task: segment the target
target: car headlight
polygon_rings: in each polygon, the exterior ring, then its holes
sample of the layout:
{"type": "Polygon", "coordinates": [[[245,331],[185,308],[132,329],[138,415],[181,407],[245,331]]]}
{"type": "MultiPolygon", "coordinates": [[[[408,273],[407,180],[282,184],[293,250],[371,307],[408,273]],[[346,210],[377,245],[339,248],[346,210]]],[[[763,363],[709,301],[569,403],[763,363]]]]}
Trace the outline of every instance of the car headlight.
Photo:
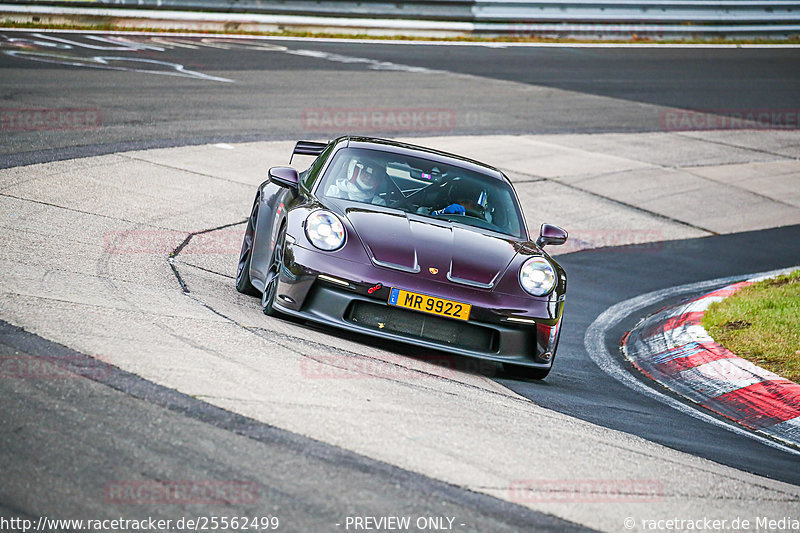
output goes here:
{"type": "Polygon", "coordinates": [[[556,284],[556,276],[555,271],[551,264],[543,257],[532,257],[526,261],[520,269],[519,278],[520,283],[525,291],[535,296],[543,296],[551,292],[554,288],[556,284]]]}
{"type": "Polygon", "coordinates": [[[305,225],[305,233],[310,242],[316,247],[322,250],[329,251],[334,251],[341,247],[345,241],[345,231],[342,223],[333,213],[323,210],[319,210],[312,213],[307,217],[305,225]]]}

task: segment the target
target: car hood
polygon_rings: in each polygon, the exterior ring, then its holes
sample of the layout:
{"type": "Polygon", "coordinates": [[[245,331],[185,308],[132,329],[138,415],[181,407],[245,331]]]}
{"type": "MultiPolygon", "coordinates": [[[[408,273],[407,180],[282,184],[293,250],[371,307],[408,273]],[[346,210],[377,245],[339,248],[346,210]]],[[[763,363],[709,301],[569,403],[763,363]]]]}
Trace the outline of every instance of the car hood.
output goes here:
{"type": "Polygon", "coordinates": [[[346,210],[346,215],[365,247],[374,265],[415,273],[428,278],[441,280],[448,279],[453,282],[473,286],[491,288],[506,269],[516,253],[516,241],[483,233],[444,221],[434,221],[401,213],[389,213],[350,208],[346,210]]]}

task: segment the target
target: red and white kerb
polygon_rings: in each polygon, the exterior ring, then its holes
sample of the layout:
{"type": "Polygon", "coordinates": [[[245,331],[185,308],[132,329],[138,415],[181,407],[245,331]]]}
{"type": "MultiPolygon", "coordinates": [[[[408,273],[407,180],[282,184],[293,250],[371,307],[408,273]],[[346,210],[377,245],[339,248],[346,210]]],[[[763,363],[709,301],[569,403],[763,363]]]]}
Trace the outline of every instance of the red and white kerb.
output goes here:
{"type": "Polygon", "coordinates": [[[733,353],[715,342],[701,325],[702,317],[710,305],[727,297],[744,287],[753,284],[755,280],[749,280],[730,285],[699,297],[663,309],[644,320],[622,339],[623,353],[641,372],[682,396],[749,429],[795,445],[800,445],[800,385],[761,368],[733,353]]]}

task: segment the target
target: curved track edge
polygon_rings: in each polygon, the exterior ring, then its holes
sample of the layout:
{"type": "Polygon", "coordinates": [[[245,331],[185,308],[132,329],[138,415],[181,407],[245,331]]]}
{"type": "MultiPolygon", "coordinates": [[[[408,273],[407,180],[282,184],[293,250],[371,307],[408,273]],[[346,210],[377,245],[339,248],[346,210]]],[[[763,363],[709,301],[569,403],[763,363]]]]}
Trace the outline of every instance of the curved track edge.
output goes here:
{"type": "MultiPolygon", "coordinates": [[[[800,385],[759,367],[716,343],[701,324],[705,312],[712,303],[721,300],[766,276],[756,276],[666,308],[644,319],[625,336],[621,343],[623,354],[644,375],[698,406],[722,416],[750,430],[800,448],[800,385]]],[[[797,269],[788,268],[777,274],[784,274],[797,269]]]]}
{"type": "Polygon", "coordinates": [[[731,276],[677,286],[647,293],[618,303],[604,311],[589,327],[584,337],[584,345],[591,358],[602,370],[633,390],[663,403],[685,414],[740,435],[746,436],[774,448],[800,456],[800,450],[767,437],[752,432],[744,428],[700,410],[667,393],[658,390],[641,381],[627,369],[619,358],[613,356],[607,348],[606,339],[608,332],[625,318],[659,302],[684,294],[696,293],[752,277],[776,275],[785,269],[781,269],[744,276],[740,275],[731,276]]]}

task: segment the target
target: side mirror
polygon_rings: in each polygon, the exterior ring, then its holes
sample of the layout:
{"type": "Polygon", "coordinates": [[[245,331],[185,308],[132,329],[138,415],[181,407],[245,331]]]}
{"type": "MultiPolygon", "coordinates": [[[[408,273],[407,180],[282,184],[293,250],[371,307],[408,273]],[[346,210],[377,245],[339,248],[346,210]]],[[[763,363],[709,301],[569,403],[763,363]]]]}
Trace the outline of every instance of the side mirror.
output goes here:
{"type": "Polygon", "coordinates": [[[296,192],[298,189],[299,178],[298,173],[294,168],[288,167],[273,167],[269,169],[268,174],[270,181],[280,186],[288,188],[296,192]]]}
{"type": "Polygon", "coordinates": [[[562,245],[568,240],[568,233],[563,229],[557,226],[549,224],[542,224],[540,230],[540,234],[536,242],[537,246],[542,248],[546,245],[562,245]]]}

